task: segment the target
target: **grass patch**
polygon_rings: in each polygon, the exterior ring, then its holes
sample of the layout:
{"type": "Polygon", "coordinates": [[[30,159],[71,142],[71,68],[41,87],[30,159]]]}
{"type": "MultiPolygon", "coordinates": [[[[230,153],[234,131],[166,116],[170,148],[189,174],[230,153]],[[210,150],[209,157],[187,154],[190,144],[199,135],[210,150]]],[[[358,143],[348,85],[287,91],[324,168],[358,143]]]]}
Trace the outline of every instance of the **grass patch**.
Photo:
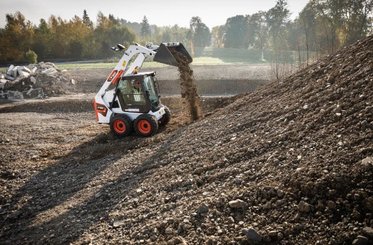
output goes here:
{"type": "MultiPolygon", "coordinates": [[[[57,62],[55,63],[58,68],[62,70],[73,70],[77,69],[81,70],[98,69],[112,69],[116,66],[117,62],[105,62],[87,61],[84,61],[80,62],[60,62],[62,63],[57,62]]],[[[232,63],[225,62],[221,59],[220,58],[208,57],[196,57],[195,59],[194,57],[192,64],[196,66],[201,65],[223,65],[225,64],[228,65],[232,63]]],[[[152,62],[144,62],[142,68],[160,68],[168,66],[164,64],[156,62],[150,61],[152,62]]],[[[4,74],[6,73],[8,67],[0,67],[0,72],[4,74]]]]}
{"type": "Polygon", "coordinates": [[[85,69],[91,69],[108,68],[113,68],[115,65],[115,63],[94,62],[92,63],[78,63],[72,62],[74,63],[55,63],[58,68],[64,70],[85,69]]]}
{"type": "MultiPolygon", "coordinates": [[[[70,63],[56,63],[57,67],[60,69],[64,70],[64,69],[68,70],[79,69],[85,70],[86,69],[100,69],[105,68],[112,69],[116,66],[117,62],[90,62],[92,63],[86,62],[74,62],[70,63]]],[[[193,59],[193,65],[214,65],[231,64],[226,62],[225,62],[218,58],[208,57],[198,57],[193,59]]],[[[166,67],[167,65],[161,63],[155,62],[144,62],[142,68],[157,68],[166,67]]]]}
{"type": "MultiPolygon", "coordinates": [[[[94,69],[113,69],[117,64],[117,62],[100,62],[84,63],[74,62],[72,63],[56,63],[56,66],[60,69],[65,70],[63,69],[70,70],[79,69],[83,70],[94,69]]],[[[155,68],[167,66],[165,65],[160,63],[154,62],[144,62],[143,67],[144,68],[155,68]]]]}
{"type": "Polygon", "coordinates": [[[193,59],[193,65],[222,65],[226,64],[227,65],[232,63],[230,63],[225,62],[219,58],[211,57],[197,57],[193,59]]]}

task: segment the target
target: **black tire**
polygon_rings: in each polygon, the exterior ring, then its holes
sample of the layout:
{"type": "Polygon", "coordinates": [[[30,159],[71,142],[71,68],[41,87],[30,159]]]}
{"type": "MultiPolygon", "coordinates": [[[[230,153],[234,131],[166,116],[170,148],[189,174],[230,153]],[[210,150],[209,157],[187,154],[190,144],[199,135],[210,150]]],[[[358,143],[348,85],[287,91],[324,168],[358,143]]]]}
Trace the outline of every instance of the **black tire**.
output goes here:
{"type": "Polygon", "coordinates": [[[120,138],[127,136],[132,132],[132,125],[131,121],[129,117],[123,114],[117,114],[113,116],[112,117],[110,123],[110,128],[112,133],[116,136],[120,138]]]}
{"type": "Polygon", "coordinates": [[[165,112],[165,113],[160,120],[160,126],[163,127],[168,124],[171,119],[171,112],[167,106],[164,106],[165,112]]]}
{"type": "Polygon", "coordinates": [[[158,122],[154,116],[147,114],[142,114],[136,118],[134,122],[134,129],[137,134],[144,137],[148,137],[154,135],[158,130],[158,122]]]}

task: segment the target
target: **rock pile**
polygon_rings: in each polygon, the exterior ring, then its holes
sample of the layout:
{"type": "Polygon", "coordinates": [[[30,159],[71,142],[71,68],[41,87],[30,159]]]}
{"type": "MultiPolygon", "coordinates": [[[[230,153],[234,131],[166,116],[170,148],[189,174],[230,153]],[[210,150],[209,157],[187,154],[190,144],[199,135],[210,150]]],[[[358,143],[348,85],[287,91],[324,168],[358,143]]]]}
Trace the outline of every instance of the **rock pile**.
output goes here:
{"type": "Polygon", "coordinates": [[[75,80],[69,78],[67,74],[56,67],[55,64],[48,62],[41,62],[37,64],[31,64],[27,66],[17,66],[11,65],[7,70],[6,74],[0,74],[0,89],[2,92],[0,95],[4,98],[14,98],[18,99],[27,98],[42,98],[53,95],[64,94],[71,90],[75,84],[75,80]]]}

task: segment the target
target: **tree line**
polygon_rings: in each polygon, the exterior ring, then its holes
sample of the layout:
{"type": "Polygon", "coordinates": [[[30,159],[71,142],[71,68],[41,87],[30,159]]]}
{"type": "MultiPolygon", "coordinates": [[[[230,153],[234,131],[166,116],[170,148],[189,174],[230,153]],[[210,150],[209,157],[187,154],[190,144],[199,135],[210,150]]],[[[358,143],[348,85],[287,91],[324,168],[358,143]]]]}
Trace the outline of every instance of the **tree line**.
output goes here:
{"type": "Polygon", "coordinates": [[[275,53],[281,50],[304,50],[308,56],[310,52],[318,53],[322,55],[332,53],[337,49],[341,47],[352,43],[372,33],[372,12],[373,0],[310,0],[300,13],[296,19],[292,21],[289,20],[289,11],[286,0],[278,0],[275,6],[267,11],[261,11],[247,16],[239,15],[235,16],[228,19],[225,25],[212,28],[213,45],[217,47],[234,48],[252,48],[260,50],[269,49],[273,50],[275,53]]]}
{"type": "Polygon", "coordinates": [[[372,33],[372,12],[373,0],[310,0],[308,3],[294,20],[289,20],[290,13],[286,0],[277,0],[275,6],[267,11],[262,11],[249,15],[239,15],[228,18],[225,25],[215,26],[210,30],[198,16],[191,18],[189,28],[175,26],[161,27],[150,25],[145,15],[141,23],[129,22],[124,19],[117,18],[112,15],[106,16],[99,11],[95,25],[84,9],[82,17],[76,16],[67,21],[53,15],[47,20],[41,19],[38,25],[34,25],[19,12],[6,15],[6,26],[0,29],[0,63],[21,62],[26,61],[26,53],[34,52],[40,60],[64,60],[103,59],[113,57],[110,47],[118,43],[126,45],[136,42],[142,43],[151,42],[157,43],[174,41],[181,42],[194,54],[195,49],[208,46],[217,48],[254,49],[261,53],[261,59],[264,60],[264,50],[272,50],[271,60],[277,64],[283,60],[284,51],[298,51],[299,62],[304,61],[308,62],[313,55],[318,56],[331,53],[343,46],[354,42],[372,33]]]}

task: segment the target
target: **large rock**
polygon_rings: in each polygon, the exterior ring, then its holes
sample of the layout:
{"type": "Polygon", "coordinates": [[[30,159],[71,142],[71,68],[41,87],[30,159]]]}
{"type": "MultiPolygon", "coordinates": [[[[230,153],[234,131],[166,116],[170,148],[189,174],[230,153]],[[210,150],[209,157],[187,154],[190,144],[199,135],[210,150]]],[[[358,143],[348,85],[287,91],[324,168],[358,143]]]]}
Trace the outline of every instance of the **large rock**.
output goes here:
{"type": "Polygon", "coordinates": [[[237,209],[243,209],[249,206],[248,205],[245,201],[244,201],[240,199],[235,199],[237,200],[233,200],[228,203],[229,207],[237,209]]]}
{"type": "Polygon", "coordinates": [[[257,243],[262,241],[262,237],[255,229],[250,227],[251,228],[244,228],[242,231],[242,233],[246,236],[248,240],[252,242],[257,243]]]}

